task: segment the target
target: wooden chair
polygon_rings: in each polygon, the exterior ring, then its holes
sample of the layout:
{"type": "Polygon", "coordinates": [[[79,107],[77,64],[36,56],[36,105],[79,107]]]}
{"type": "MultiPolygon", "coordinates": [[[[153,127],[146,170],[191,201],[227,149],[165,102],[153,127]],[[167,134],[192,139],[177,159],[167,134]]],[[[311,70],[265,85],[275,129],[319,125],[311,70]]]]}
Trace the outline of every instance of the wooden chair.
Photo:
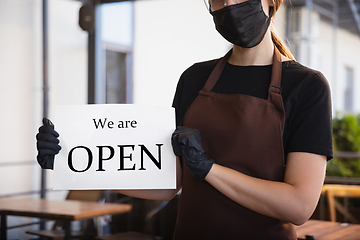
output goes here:
{"type": "Polygon", "coordinates": [[[359,223],[359,222],[353,215],[348,212],[347,207],[345,207],[337,200],[334,198],[360,198],[360,186],[354,185],[341,185],[329,184],[325,184],[322,189],[322,194],[327,194],[328,206],[329,207],[330,219],[332,222],[336,222],[336,210],[340,212],[344,217],[354,223],[359,223]]]}
{"type": "MultiPolygon", "coordinates": [[[[66,200],[77,200],[82,201],[95,202],[99,201],[102,195],[102,191],[100,190],[70,190],[66,198],[66,200]]],[[[63,224],[62,221],[55,221],[55,222],[51,230],[28,231],[26,233],[42,237],[46,237],[52,239],[64,239],[65,235],[63,228],[63,224]]],[[[74,237],[82,237],[86,233],[90,226],[92,222],[92,219],[86,220],[86,224],[83,231],[72,231],[71,235],[74,237]]]]}
{"type": "Polygon", "coordinates": [[[168,203],[168,201],[160,201],[158,205],[146,215],[146,225],[148,232],[148,234],[141,233],[137,232],[128,232],[120,233],[104,236],[100,236],[95,239],[102,240],[160,240],[163,238],[155,236],[154,235],[154,234],[152,226],[152,218],[165,207],[168,203]]]}

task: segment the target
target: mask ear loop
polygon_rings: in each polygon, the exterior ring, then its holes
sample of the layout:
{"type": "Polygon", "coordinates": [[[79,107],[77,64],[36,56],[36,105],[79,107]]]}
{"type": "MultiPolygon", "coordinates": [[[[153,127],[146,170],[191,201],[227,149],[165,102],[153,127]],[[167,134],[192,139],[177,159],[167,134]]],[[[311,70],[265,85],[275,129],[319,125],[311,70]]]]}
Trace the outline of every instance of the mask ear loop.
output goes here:
{"type": "Polygon", "coordinates": [[[270,27],[270,31],[273,32],[274,32],[274,29],[275,25],[274,27],[275,22],[273,18],[271,18],[270,27]]]}
{"type": "Polygon", "coordinates": [[[204,3],[206,7],[210,14],[212,12],[211,9],[211,5],[209,0],[203,0],[204,3]],[[207,2],[209,3],[206,3],[207,2]]]}
{"type": "Polygon", "coordinates": [[[274,7],[272,6],[270,6],[269,15],[269,19],[270,17],[273,21],[274,10],[274,7]]]}

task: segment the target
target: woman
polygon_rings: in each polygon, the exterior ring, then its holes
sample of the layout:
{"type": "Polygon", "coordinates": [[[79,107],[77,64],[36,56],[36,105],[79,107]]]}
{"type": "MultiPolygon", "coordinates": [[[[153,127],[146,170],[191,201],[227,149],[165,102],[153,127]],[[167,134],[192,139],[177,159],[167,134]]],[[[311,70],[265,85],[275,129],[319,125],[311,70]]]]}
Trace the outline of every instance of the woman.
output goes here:
{"type": "MultiPolygon", "coordinates": [[[[321,73],[305,67],[294,61],[290,53],[269,27],[273,15],[281,5],[282,0],[209,0],[209,7],[217,29],[221,35],[234,45],[232,50],[221,59],[195,64],[185,71],[179,81],[173,104],[176,110],[178,127],[172,137],[172,146],[177,157],[177,190],[129,190],[120,192],[131,196],[152,199],[171,200],[182,187],[174,239],[297,239],[293,224],[301,225],[311,216],[317,204],[325,175],[326,160],[332,159],[331,107],[328,83],[321,73]]],[[[38,135],[39,163],[43,166],[52,161],[59,149],[56,142],[56,133],[46,120],[38,135]],[[51,148],[49,141],[45,141],[50,135],[53,143],[51,148]],[[49,153],[48,148],[56,149],[49,153]]]]}

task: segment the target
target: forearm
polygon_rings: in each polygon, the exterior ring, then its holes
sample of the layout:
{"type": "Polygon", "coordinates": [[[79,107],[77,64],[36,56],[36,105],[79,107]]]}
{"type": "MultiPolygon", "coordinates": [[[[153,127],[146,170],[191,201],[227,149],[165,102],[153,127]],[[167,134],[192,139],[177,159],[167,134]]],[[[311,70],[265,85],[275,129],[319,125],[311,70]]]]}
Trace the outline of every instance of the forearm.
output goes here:
{"type": "Polygon", "coordinates": [[[268,181],[248,176],[231,169],[215,164],[205,179],[207,181],[214,187],[226,196],[241,205],[254,211],[264,215],[283,220],[294,222],[294,220],[290,219],[292,215],[296,216],[297,215],[295,211],[299,209],[295,189],[290,185],[285,183],[268,181]]]}
{"type": "Polygon", "coordinates": [[[231,169],[215,164],[205,179],[208,182],[214,187],[226,196],[239,204],[256,212],[267,216],[282,220],[291,222],[298,225],[301,224],[309,218],[315,209],[321,189],[323,176],[326,173],[320,173],[319,175],[312,185],[311,189],[306,189],[305,185],[299,185],[291,182],[279,182],[269,181],[257,178],[251,177],[231,169]]]}

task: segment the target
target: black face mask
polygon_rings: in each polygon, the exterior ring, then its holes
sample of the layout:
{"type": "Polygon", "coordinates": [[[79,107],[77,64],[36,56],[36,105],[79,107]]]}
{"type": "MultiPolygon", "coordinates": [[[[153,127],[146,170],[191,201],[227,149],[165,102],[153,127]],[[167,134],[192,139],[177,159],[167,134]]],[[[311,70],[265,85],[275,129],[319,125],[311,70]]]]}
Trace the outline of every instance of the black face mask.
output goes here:
{"type": "Polygon", "coordinates": [[[270,13],[268,18],[262,8],[261,0],[248,0],[248,1],[228,6],[216,11],[212,12],[213,17],[217,31],[227,40],[232,43],[238,46],[245,48],[250,48],[254,47],[260,43],[263,39],[270,24],[271,19],[274,10],[273,7],[270,7],[270,13]]]}

